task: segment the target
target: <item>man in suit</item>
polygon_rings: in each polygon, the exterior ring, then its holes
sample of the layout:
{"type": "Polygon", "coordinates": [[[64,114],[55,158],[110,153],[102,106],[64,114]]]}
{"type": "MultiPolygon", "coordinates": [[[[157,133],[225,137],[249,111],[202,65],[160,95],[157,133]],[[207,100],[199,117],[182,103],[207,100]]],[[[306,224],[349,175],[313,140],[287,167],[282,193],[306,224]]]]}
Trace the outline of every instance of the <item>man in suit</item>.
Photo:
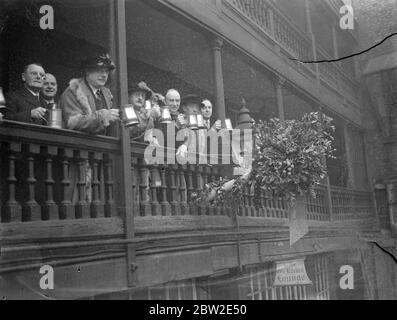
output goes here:
{"type": "Polygon", "coordinates": [[[18,121],[43,125],[47,124],[46,116],[47,112],[46,106],[40,93],[45,76],[45,72],[41,64],[37,63],[32,63],[25,66],[24,70],[21,76],[24,83],[23,88],[10,94],[7,100],[7,105],[8,109],[7,116],[8,119],[18,121]]]}
{"type": "Polygon", "coordinates": [[[201,103],[201,112],[203,116],[204,120],[204,124],[207,128],[208,130],[211,129],[220,130],[221,128],[221,121],[219,120],[215,121],[215,122],[211,127],[211,119],[213,111],[213,107],[211,101],[208,99],[204,99],[201,103]]]}
{"type": "Polygon", "coordinates": [[[46,73],[45,77],[41,91],[41,94],[44,100],[47,109],[51,109],[57,102],[55,98],[58,90],[57,81],[55,77],[55,76],[50,73],[46,73]]]}
{"type": "Polygon", "coordinates": [[[104,86],[108,80],[110,71],[114,70],[115,66],[108,54],[103,54],[99,56],[90,57],[82,62],[83,77],[79,79],[72,79],[66,89],[61,96],[60,103],[66,128],[85,132],[93,134],[106,134],[106,130],[112,122],[119,120],[119,110],[112,107],[112,95],[109,89],[104,86]]]}

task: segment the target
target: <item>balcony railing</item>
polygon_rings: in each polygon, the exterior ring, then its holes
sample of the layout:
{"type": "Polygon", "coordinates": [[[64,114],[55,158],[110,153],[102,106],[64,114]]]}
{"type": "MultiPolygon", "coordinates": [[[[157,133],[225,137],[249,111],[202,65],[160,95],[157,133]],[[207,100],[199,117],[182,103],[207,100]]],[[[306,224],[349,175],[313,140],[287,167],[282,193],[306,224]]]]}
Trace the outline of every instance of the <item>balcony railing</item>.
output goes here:
{"type": "MultiPolygon", "coordinates": [[[[229,6],[251,24],[259,28],[264,34],[278,45],[288,56],[302,60],[313,60],[313,46],[312,39],[288,18],[272,1],[266,0],[224,0],[225,4],[229,6]]],[[[351,97],[352,102],[357,100],[357,87],[356,80],[352,76],[345,72],[339,64],[335,63],[320,63],[318,77],[326,84],[344,96],[351,97]]],[[[316,43],[316,60],[330,59],[332,58],[327,52],[316,43]]],[[[314,65],[299,64],[305,73],[313,78],[316,77],[314,65]]],[[[329,5],[333,7],[338,6],[338,14],[341,1],[333,1],[329,5]]]]}
{"type": "Polygon", "coordinates": [[[298,29],[279,9],[275,7],[273,3],[269,1],[259,0],[224,0],[229,4],[265,33],[275,41],[292,56],[306,61],[312,57],[311,39],[298,29]]]}
{"type": "Polygon", "coordinates": [[[0,125],[1,159],[1,188],[0,203],[1,223],[19,222],[79,219],[109,217],[116,215],[116,207],[114,173],[114,161],[119,151],[118,138],[91,136],[74,131],[53,129],[48,127],[31,125],[11,121],[7,121],[0,125]],[[91,180],[91,187],[87,188],[87,179],[91,180]],[[87,192],[92,201],[87,202],[87,192]]]}
{"type": "MultiPolygon", "coordinates": [[[[143,158],[145,143],[131,142],[131,172],[127,173],[116,170],[121,156],[119,139],[110,137],[94,136],[68,130],[63,130],[9,121],[4,121],[0,127],[1,157],[1,173],[0,214],[2,223],[11,223],[39,221],[69,220],[107,218],[119,216],[117,208],[120,207],[120,184],[115,180],[126,174],[131,179],[132,185],[131,195],[133,206],[133,216],[138,220],[143,217],[214,216],[234,218],[233,211],[239,217],[285,220],[289,218],[289,206],[283,199],[264,192],[260,197],[259,206],[255,206],[252,188],[247,185],[240,208],[232,208],[230,203],[220,206],[193,204],[191,200],[192,194],[201,191],[207,183],[224,176],[228,166],[222,165],[147,165],[143,158]]],[[[328,221],[372,218],[374,207],[371,193],[335,187],[328,190],[327,186],[321,185],[317,187],[317,198],[306,197],[306,215],[308,220],[317,221],[328,221]]]]}

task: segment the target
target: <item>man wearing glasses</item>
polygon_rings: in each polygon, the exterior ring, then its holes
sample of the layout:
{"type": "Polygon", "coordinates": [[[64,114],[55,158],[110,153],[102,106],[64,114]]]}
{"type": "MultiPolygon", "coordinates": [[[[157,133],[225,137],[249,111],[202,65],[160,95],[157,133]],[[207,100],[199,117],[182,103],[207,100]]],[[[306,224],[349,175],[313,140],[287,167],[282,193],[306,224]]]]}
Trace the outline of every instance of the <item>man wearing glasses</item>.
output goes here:
{"type": "Polygon", "coordinates": [[[37,63],[32,63],[25,66],[24,71],[22,74],[23,87],[19,90],[11,93],[7,100],[7,107],[9,111],[7,114],[7,119],[18,121],[43,125],[47,125],[46,114],[47,116],[47,111],[44,99],[40,96],[40,91],[42,88],[45,77],[45,72],[41,64],[37,63]]]}

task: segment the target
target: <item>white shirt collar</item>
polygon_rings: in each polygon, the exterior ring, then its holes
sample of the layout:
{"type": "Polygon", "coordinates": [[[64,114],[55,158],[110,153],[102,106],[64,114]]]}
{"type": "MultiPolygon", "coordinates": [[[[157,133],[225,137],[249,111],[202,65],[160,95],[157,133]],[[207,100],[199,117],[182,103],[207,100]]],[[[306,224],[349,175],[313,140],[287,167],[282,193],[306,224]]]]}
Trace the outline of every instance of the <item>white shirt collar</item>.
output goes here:
{"type": "Polygon", "coordinates": [[[55,103],[55,99],[53,98],[50,100],[48,100],[44,99],[47,104],[51,103],[55,103]]]}
{"type": "Polygon", "coordinates": [[[94,94],[97,94],[97,91],[102,89],[98,88],[95,88],[90,84],[88,82],[87,80],[87,82],[89,86],[94,94]]]}
{"type": "Polygon", "coordinates": [[[35,92],[26,87],[25,87],[32,95],[36,97],[40,97],[40,92],[35,93],[35,92]]]}

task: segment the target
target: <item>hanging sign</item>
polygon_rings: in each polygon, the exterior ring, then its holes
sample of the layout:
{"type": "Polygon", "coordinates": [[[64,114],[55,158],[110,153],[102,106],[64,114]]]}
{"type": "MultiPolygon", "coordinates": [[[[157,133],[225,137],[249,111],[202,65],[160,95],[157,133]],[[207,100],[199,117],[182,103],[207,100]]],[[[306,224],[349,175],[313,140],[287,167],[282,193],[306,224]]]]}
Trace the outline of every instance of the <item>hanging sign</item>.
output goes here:
{"type": "Polygon", "coordinates": [[[274,286],[279,286],[300,285],[305,285],[312,284],[312,282],[307,275],[304,262],[304,258],[300,259],[285,261],[277,262],[276,267],[276,274],[274,284],[274,286]]]}

